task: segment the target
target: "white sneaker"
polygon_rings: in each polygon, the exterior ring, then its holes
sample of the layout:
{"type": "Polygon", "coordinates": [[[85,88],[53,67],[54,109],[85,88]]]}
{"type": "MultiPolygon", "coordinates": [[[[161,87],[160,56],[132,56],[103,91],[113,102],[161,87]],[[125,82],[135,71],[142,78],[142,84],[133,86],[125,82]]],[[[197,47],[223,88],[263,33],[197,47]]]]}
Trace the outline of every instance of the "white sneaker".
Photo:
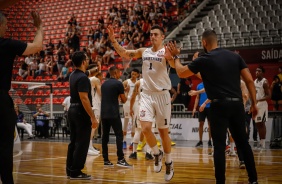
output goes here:
{"type": "Polygon", "coordinates": [[[173,161],[170,162],[172,163],[168,163],[170,164],[165,163],[166,167],[166,172],[164,177],[166,181],[170,181],[173,177],[174,176],[173,161]]]}
{"type": "Polygon", "coordinates": [[[90,149],[88,149],[88,155],[94,156],[98,156],[100,154],[90,149]]]}
{"type": "Polygon", "coordinates": [[[93,147],[89,147],[89,151],[90,150],[96,153],[100,154],[100,151],[98,150],[93,147]]]}
{"type": "Polygon", "coordinates": [[[235,152],[230,152],[228,155],[232,157],[236,157],[237,156],[235,152]]]}
{"type": "Polygon", "coordinates": [[[160,149],[159,151],[160,151],[159,155],[154,155],[155,159],[154,170],[157,174],[158,173],[162,170],[162,163],[163,153],[160,149]]]}

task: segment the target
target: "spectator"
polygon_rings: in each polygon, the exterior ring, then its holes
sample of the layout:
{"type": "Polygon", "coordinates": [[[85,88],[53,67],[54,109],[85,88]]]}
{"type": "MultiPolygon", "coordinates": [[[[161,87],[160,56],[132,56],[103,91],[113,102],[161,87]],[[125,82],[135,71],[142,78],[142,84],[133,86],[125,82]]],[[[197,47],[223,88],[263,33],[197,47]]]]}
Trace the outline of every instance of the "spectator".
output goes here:
{"type": "Polygon", "coordinates": [[[24,79],[27,77],[28,73],[28,65],[24,62],[26,61],[21,61],[21,65],[19,69],[19,73],[18,71],[19,76],[20,76],[24,79]]]}
{"type": "Polygon", "coordinates": [[[121,24],[125,23],[128,19],[128,11],[123,5],[122,3],[120,6],[121,23],[121,24]]]}
{"type": "Polygon", "coordinates": [[[94,31],[93,27],[89,27],[87,33],[87,35],[88,39],[92,38],[93,40],[94,36],[94,31]]]}
{"type": "Polygon", "coordinates": [[[134,5],[134,9],[136,12],[139,8],[141,10],[143,7],[142,3],[141,5],[141,0],[137,0],[137,1],[134,5]]]}
{"type": "Polygon", "coordinates": [[[110,8],[109,13],[107,18],[109,22],[112,22],[117,15],[116,11],[114,9],[111,9],[110,8]]]}
{"type": "Polygon", "coordinates": [[[282,103],[282,84],[279,77],[277,76],[278,75],[274,76],[274,78],[270,88],[271,92],[271,98],[272,102],[274,105],[274,110],[279,110],[279,107],[282,103]]]}
{"type": "Polygon", "coordinates": [[[103,63],[106,65],[108,65],[110,61],[113,61],[114,59],[114,52],[109,45],[108,47],[107,45],[107,49],[104,55],[103,56],[103,63]]]}
{"type": "Polygon", "coordinates": [[[173,7],[172,2],[171,4],[170,0],[165,0],[167,1],[163,4],[165,4],[165,8],[167,12],[170,12],[172,7],[173,7]]]}
{"type": "Polygon", "coordinates": [[[49,115],[47,112],[43,111],[40,104],[37,104],[36,106],[36,110],[33,114],[33,116],[35,123],[36,128],[38,137],[44,138],[48,138],[49,136],[49,132],[48,134],[49,128],[49,121],[45,119],[50,116],[49,115]]]}
{"type": "Polygon", "coordinates": [[[152,9],[151,7],[149,14],[149,20],[154,20],[156,17],[156,13],[155,9],[152,9]]]}
{"type": "Polygon", "coordinates": [[[52,42],[52,39],[49,39],[49,42],[46,46],[46,50],[45,48],[46,54],[47,55],[53,55],[54,45],[52,42]]]}
{"type": "Polygon", "coordinates": [[[88,42],[88,46],[95,44],[94,43],[93,37],[89,37],[88,42]]]}
{"type": "Polygon", "coordinates": [[[29,64],[29,75],[33,76],[34,77],[35,77],[35,73],[37,69],[37,59],[35,53],[32,60],[31,58],[31,62],[29,64]]]}
{"type": "Polygon", "coordinates": [[[50,58],[51,59],[47,61],[47,70],[49,73],[49,75],[53,75],[54,72],[58,72],[58,69],[56,61],[54,58],[58,56],[56,55],[53,56],[55,57],[51,56],[50,58]]]}
{"type": "Polygon", "coordinates": [[[43,75],[43,73],[47,71],[47,66],[43,58],[42,59],[41,57],[40,62],[38,66],[38,70],[35,72],[35,76],[43,75]]]}
{"type": "Polygon", "coordinates": [[[193,81],[189,78],[182,78],[178,84],[177,89],[177,93],[180,94],[180,98],[182,103],[184,104],[186,109],[188,110],[189,105],[191,97],[188,94],[188,93],[191,89],[193,85],[192,82],[193,81]]]}
{"type": "Polygon", "coordinates": [[[77,23],[76,18],[74,14],[72,14],[68,22],[68,24],[72,26],[73,25],[77,25],[77,23]]]}
{"type": "Polygon", "coordinates": [[[100,16],[98,20],[98,22],[102,28],[104,25],[104,20],[103,16],[100,16]]]}
{"type": "Polygon", "coordinates": [[[35,137],[32,133],[32,125],[26,122],[25,118],[24,120],[24,115],[20,110],[19,112],[19,107],[16,105],[14,105],[15,110],[17,117],[17,127],[23,129],[28,133],[29,137],[28,139],[33,139],[35,137]]]}
{"type": "Polygon", "coordinates": [[[65,60],[66,51],[65,50],[63,46],[61,47],[60,47],[57,54],[58,56],[58,60],[57,65],[58,71],[60,74],[63,67],[64,66],[66,61],[65,60]]]}
{"type": "Polygon", "coordinates": [[[64,67],[63,67],[61,72],[58,78],[58,81],[63,82],[68,81],[70,74],[70,72],[69,67],[71,66],[71,62],[69,61],[67,62],[66,62],[64,67]]]}

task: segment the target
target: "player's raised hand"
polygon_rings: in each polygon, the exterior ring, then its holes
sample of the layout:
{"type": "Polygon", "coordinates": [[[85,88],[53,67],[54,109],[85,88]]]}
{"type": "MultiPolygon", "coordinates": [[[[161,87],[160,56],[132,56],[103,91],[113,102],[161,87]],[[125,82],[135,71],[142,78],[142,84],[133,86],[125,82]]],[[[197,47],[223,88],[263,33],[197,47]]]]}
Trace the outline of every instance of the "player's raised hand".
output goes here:
{"type": "Polygon", "coordinates": [[[33,19],[33,23],[36,28],[40,28],[38,27],[42,26],[42,21],[38,12],[33,11],[32,10],[31,15],[33,19]]]}
{"type": "Polygon", "coordinates": [[[181,54],[180,53],[180,48],[177,47],[177,45],[176,41],[169,41],[167,45],[167,46],[170,51],[173,57],[174,56],[181,54]]]}
{"type": "Polygon", "coordinates": [[[109,25],[107,29],[108,29],[109,39],[113,42],[115,38],[114,34],[114,30],[112,26],[113,25],[109,25]]]}
{"type": "Polygon", "coordinates": [[[167,44],[163,47],[165,47],[165,52],[164,56],[166,59],[167,60],[171,60],[172,59],[172,55],[167,45],[167,44]]]}

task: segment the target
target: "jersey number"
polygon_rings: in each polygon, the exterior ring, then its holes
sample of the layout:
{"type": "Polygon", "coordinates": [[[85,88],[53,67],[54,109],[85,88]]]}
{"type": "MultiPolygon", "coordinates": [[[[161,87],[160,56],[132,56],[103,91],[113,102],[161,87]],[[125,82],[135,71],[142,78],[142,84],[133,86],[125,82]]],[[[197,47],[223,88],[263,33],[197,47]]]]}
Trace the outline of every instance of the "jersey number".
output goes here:
{"type": "Polygon", "coordinates": [[[152,70],[152,63],[150,63],[149,71],[150,70],[152,70]]]}

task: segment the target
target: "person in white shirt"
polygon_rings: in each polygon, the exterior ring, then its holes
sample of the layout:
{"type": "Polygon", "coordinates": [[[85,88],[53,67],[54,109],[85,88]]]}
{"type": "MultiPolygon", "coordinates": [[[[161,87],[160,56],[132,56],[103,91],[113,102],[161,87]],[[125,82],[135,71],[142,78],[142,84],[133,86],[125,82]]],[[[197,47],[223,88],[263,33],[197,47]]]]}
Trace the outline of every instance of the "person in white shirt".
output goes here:
{"type": "Polygon", "coordinates": [[[108,65],[111,60],[114,60],[114,51],[108,46],[107,45],[107,49],[104,55],[103,56],[103,63],[106,65],[108,65]]]}
{"type": "Polygon", "coordinates": [[[258,113],[255,119],[255,122],[259,133],[260,143],[259,148],[263,150],[265,147],[266,128],[265,123],[267,122],[268,116],[268,107],[267,100],[270,99],[270,91],[269,84],[267,79],[263,77],[265,70],[262,66],[259,66],[256,70],[256,77],[257,77],[254,82],[256,89],[256,96],[258,111],[258,113]]]}
{"type": "MultiPolygon", "coordinates": [[[[124,116],[123,133],[124,137],[123,138],[123,149],[126,149],[127,145],[126,144],[126,138],[128,126],[129,120],[130,119],[132,120],[130,113],[130,102],[135,85],[135,84],[138,80],[139,74],[140,73],[138,69],[133,69],[131,72],[131,78],[124,81],[123,83],[125,90],[125,95],[127,96],[127,100],[125,104],[123,104],[124,116]]],[[[134,135],[135,129],[135,125],[134,127],[132,122],[131,138],[132,140],[134,135]]],[[[131,141],[131,143],[130,148],[131,150],[133,145],[131,141]]]]}
{"type": "MultiPolygon", "coordinates": [[[[100,120],[101,104],[101,82],[103,77],[101,72],[100,71],[97,75],[89,78],[90,80],[91,86],[92,104],[93,107],[92,108],[94,112],[94,114],[99,124],[100,120]]],[[[93,145],[93,141],[92,143],[95,133],[96,129],[91,128],[93,129],[91,131],[90,142],[88,151],[88,155],[96,156],[99,155],[100,151],[96,148],[93,145]]]]}

